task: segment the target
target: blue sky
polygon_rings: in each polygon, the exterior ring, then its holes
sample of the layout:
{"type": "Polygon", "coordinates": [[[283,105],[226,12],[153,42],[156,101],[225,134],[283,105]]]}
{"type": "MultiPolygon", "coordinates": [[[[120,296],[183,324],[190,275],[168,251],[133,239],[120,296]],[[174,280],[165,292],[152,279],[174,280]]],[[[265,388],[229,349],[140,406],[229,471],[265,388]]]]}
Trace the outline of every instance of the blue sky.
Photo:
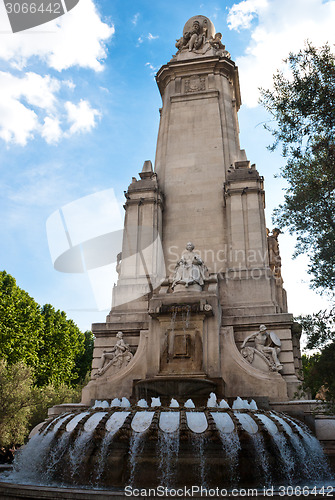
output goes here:
{"type": "MultiPolygon", "coordinates": [[[[281,157],[266,150],[272,139],[261,125],[270,118],[257,104],[258,86],[270,86],[272,74],[291,50],[299,50],[307,38],[317,45],[334,41],[335,0],[252,0],[218,2],[171,1],[81,0],[73,10],[56,20],[24,32],[12,34],[2,1],[0,4],[0,180],[2,188],[0,203],[1,225],[0,266],[15,277],[19,286],[23,288],[41,304],[50,303],[63,310],[83,329],[90,328],[91,322],[104,321],[107,311],[100,311],[87,274],[60,273],[54,269],[48,246],[46,223],[51,214],[63,207],[84,197],[112,188],[119,203],[123,202],[123,192],[142,167],[144,160],[150,159],[154,162],[161,101],[154,77],[157,70],[170,59],[176,51],[174,44],[188,18],[199,13],[208,16],[223,35],[223,41],[239,67],[243,105],[239,114],[241,146],[265,178],[267,225],[271,227],[271,212],[283,197],[283,181],[273,178],[284,162],[281,157]]],[[[285,284],[288,294],[289,310],[295,314],[306,313],[326,306],[325,299],[308,290],[305,256],[291,261],[294,239],[283,234],[280,239],[285,284]]]]}

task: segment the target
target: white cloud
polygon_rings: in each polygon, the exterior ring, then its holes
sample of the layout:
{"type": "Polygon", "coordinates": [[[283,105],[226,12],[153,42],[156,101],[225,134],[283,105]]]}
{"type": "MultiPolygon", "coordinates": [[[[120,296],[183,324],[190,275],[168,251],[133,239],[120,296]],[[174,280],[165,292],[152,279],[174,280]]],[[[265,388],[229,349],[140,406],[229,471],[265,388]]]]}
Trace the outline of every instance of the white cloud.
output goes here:
{"type": "Polygon", "coordinates": [[[150,42],[151,41],[159,38],[158,34],[157,36],[152,35],[149,31],[147,38],[150,42]]]}
{"type": "Polygon", "coordinates": [[[152,35],[149,31],[148,35],[144,35],[142,34],[139,38],[138,36],[137,43],[137,47],[141,44],[146,40],[148,40],[150,42],[159,38],[158,34],[157,36],[152,35]]]}
{"type": "Polygon", "coordinates": [[[3,3],[0,1],[0,29],[1,33],[0,58],[9,62],[14,67],[23,69],[28,63],[30,58],[37,56],[49,66],[59,71],[75,66],[89,68],[95,71],[103,70],[102,60],[107,56],[105,44],[115,31],[114,27],[102,22],[95,6],[92,0],[81,0],[76,7],[66,14],[41,26],[25,31],[14,34],[8,32],[9,26],[3,3]]]}
{"type": "Polygon", "coordinates": [[[44,120],[44,124],[42,128],[42,132],[41,134],[42,136],[46,141],[48,144],[57,143],[60,139],[62,135],[62,131],[60,126],[60,122],[58,118],[52,117],[47,116],[44,120]]]}
{"type": "Polygon", "coordinates": [[[14,143],[24,146],[29,140],[40,134],[49,143],[57,143],[60,139],[81,131],[89,132],[96,124],[96,118],[101,114],[91,107],[88,101],[82,99],[79,104],[65,103],[60,94],[60,90],[66,87],[74,92],[76,86],[72,79],[62,80],[48,75],[49,67],[60,71],[73,67],[81,67],[99,71],[103,70],[103,61],[107,55],[105,44],[114,32],[114,27],[103,23],[92,0],[81,0],[78,5],[65,15],[44,25],[16,34],[11,33],[3,2],[0,2],[0,30],[1,34],[0,59],[16,70],[14,75],[13,70],[0,72],[0,138],[7,143],[14,143]],[[36,61],[36,57],[46,65],[43,75],[28,70],[30,63],[36,61]],[[72,125],[68,128],[68,122],[72,125]]]}
{"type": "Polygon", "coordinates": [[[296,52],[303,48],[305,40],[309,39],[315,46],[321,46],[326,42],[335,43],[334,19],[335,15],[335,0],[330,0],[326,2],[322,0],[280,0],[244,0],[233,5],[229,12],[228,19],[230,29],[251,29],[251,40],[243,56],[236,59],[240,74],[242,99],[247,106],[252,107],[257,105],[259,94],[258,87],[269,88],[272,84],[272,75],[281,67],[283,59],[287,57],[290,51],[296,52]]]}
{"type": "Polygon", "coordinates": [[[154,71],[158,68],[155,68],[150,62],[146,62],[148,63],[145,63],[145,66],[149,67],[152,71],[154,71]]]}
{"type": "Polygon", "coordinates": [[[138,22],[139,16],[140,18],[140,13],[136,13],[133,18],[131,22],[136,26],[138,22]]]}
{"type": "Polygon", "coordinates": [[[35,132],[39,127],[39,116],[40,111],[51,112],[55,109],[56,99],[55,93],[59,90],[61,83],[56,79],[47,76],[43,77],[35,73],[30,72],[25,74],[22,78],[17,77],[5,72],[0,72],[0,137],[8,143],[12,141],[21,145],[25,145],[28,139],[32,138],[35,132]],[[30,109],[29,105],[38,109],[30,109]]]}
{"type": "Polygon", "coordinates": [[[71,125],[69,132],[71,134],[82,132],[88,132],[96,126],[96,118],[101,116],[99,111],[90,107],[89,101],[81,100],[77,106],[71,102],[67,102],[65,105],[67,112],[68,117],[68,121],[71,125]]]}
{"type": "Polygon", "coordinates": [[[101,112],[92,108],[89,102],[81,99],[78,105],[68,101],[64,104],[58,96],[61,86],[68,86],[68,81],[63,82],[48,75],[44,76],[29,72],[20,77],[15,76],[7,72],[0,72],[0,137],[7,143],[15,143],[23,146],[38,133],[49,143],[56,143],[64,136],[68,137],[79,132],[90,132],[96,125],[101,112]],[[71,123],[68,129],[67,123],[71,123]]]}
{"type": "Polygon", "coordinates": [[[268,6],[268,0],[245,0],[237,4],[234,4],[230,10],[227,19],[229,28],[239,31],[239,29],[249,29],[251,25],[252,21],[262,10],[268,6]]]}
{"type": "Polygon", "coordinates": [[[158,68],[158,67],[153,66],[150,62],[146,62],[148,63],[145,63],[145,66],[149,68],[151,71],[151,73],[149,74],[153,75],[157,72],[158,68]]]}

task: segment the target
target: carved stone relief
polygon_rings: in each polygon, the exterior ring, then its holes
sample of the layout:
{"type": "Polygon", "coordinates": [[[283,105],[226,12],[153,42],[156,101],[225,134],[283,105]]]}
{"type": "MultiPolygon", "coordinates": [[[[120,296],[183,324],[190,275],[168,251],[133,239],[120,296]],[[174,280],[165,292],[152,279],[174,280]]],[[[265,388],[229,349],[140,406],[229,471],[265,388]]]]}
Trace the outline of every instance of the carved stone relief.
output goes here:
{"type": "Polygon", "coordinates": [[[130,346],[123,341],[123,332],[118,332],[116,336],[118,340],[113,348],[109,351],[104,351],[101,357],[100,366],[95,376],[99,377],[109,370],[110,374],[115,373],[119,371],[123,368],[127,366],[132,359],[133,355],[130,350],[130,346]]]}
{"type": "Polygon", "coordinates": [[[253,366],[260,369],[264,368],[270,371],[275,371],[279,372],[283,368],[278,358],[281,348],[281,341],[274,332],[268,332],[265,325],[260,325],[259,331],[248,336],[244,341],[242,345],[241,353],[245,360],[253,366]],[[254,347],[246,346],[247,342],[254,342],[254,347]]]}
{"type": "Polygon", "coordinates": [[[201,77],[197,75],[193,75],[189,79],[185,79],[185,88],[184,86],[185,93],[190,93],[207,90],[206,89],[206,79],[205,77],[201,77]]]}

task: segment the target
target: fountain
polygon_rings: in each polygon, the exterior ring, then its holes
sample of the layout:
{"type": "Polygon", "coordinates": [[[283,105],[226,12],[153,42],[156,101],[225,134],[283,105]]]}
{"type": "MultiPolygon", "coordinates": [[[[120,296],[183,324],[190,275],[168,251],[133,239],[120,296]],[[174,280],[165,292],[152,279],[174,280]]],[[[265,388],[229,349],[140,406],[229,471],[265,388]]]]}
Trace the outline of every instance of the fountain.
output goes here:
{"type": "MultiPolygon", "coordinates": [[[[315,403],[308,401],[295,401],[294,396],[300,384],[301,357],[299,343],[300,329],[288,312],[282,276],[277,231],[268,232],[265,224],[263,179],[239,145],[237,112],[241,104],[238,70],[210,20],[203,16],[195,16],[186,23],[172,60],[159,70],[156,77],[163,102],[154,171],[150,161],[145,162],[138,181],[135,177],[125,193],[125,224],[121,254],[117,262],[118,282],[114,288],[112,308],[104,323],[92,324],[95,341],[91,380],[83,390],[81,405],[58,405],[50,410],[50,418],[38,428],[18,457],[13,471],[7,479],[12,485],[18,483],[89,488],[152,488],[163,486],[168,489],[198,486],[228,491],[233,488],[255,488],[265,496],[265,489],[286,484],[299,485],[319,481],[330,485],[331,473],[319,442],[305,424],[320,429],[312,413],[315,403]]],[[[335,442],[335,438],[328,429],[321,441],[330,458],[335,442]]],[[[91,498],[87,489],[80,498],[91,498]]]]}
{"type": "Polygon", "coordinates": [[[11,475],[11,481],[23,480],[32,484],[64,485],[112,488],[125,486],[146,488],[162,486],[171,488],[201,484],[211,488],[253,487],[257,488],[279,484],[292,484],[292,480],[303,482],[331,479],[331,474],[319,443],[304,425],[288,417],[273,411],[258,410],[254,401],[252,405],[238,397],[230,409],[226,401],[219,403],[212,392],[205,407],[196,407],[190,398],[181,407],[174,401],[167,407],[162,407],[158,398],[153,398],[150,408],[146,400],[141,400],[134,406],[108,405],[104,402],[97,402],[93,408],[83,412],[73,411],[59,416],[44,425],[31,439],[20,456],[11,475]]]}

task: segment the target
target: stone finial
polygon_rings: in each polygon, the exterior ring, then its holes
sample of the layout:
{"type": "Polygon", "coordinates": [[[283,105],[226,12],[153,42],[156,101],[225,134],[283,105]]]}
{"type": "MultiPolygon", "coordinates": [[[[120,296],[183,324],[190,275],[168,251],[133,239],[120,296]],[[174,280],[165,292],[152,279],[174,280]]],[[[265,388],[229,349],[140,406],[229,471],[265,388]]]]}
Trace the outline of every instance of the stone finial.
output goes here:
{"type": "Polygon", "coordinates": [[[152,163],[150,160],[146,160],[143,165],[142,171],[143,172],[139,173],[140,178],[143,179],[151,178],[153,174],[153,170],[152,163]]]}

